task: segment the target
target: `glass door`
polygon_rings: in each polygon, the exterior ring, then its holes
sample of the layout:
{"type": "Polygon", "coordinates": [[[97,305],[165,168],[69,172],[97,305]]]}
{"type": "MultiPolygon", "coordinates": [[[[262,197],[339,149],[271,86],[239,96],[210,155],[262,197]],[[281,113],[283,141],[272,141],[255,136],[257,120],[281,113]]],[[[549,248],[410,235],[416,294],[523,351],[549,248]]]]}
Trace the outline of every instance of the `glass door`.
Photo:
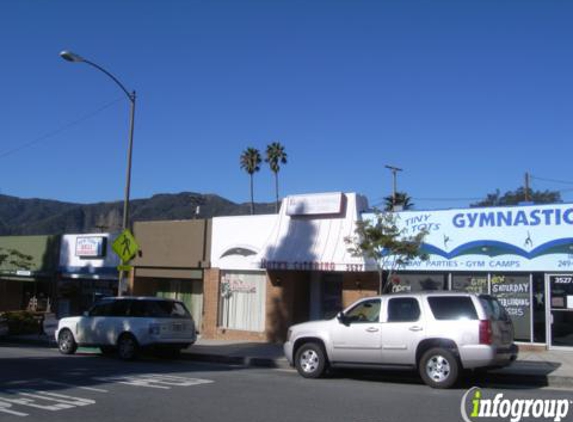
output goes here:
{"type": "Polygon", "coordinates": [[[548,306],[549,314],[547,319],[548,329],[547,328],[549,346],[554,347],[566,347],[573,348],[573,274],[564,274],[560,275],[548,275],[548,306]]]}

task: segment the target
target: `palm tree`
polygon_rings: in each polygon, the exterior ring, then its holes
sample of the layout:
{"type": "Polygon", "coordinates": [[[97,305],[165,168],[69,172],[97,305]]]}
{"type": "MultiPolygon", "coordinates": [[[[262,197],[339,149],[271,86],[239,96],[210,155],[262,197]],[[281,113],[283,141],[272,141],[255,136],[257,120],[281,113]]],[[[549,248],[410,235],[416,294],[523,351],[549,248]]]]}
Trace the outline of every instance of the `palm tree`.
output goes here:
{"type": "Polygon", "coordinates": [[[401,207],[402,210],[408,210],[413,209],[414,205],[411,200],[411,197],[404,192],[396,192],[396,196],[394,201],[394,196],[390,195],[384,198],[385,206],[385,211],[391,211],[395,210],[395,207],[401,207]]]}
{"type": "Polygon", "coordinates": [[[266,152],[266,156],[265,160],[269,165],[271,170],[274,174],[275,178],[275,182],[276,202],[275,210],[278,214],[279,206],[279,197],[278,174],[280,168],[279,164],[287,164],[287,155],[285,151],[284,146],[278,142],[274,142],[267,146],[266,152]]]}
{"type": "Polygon", "coordinates": [[[251,209],[251,214],[254,214],[254,198],[253,177],[254,173],[260,171],[261,156],[259,151],[255,148],[249,147],[241,154],[240,159],[240,164],[241,168],[245,170],[249,174],[250,178],[251,209]]]}

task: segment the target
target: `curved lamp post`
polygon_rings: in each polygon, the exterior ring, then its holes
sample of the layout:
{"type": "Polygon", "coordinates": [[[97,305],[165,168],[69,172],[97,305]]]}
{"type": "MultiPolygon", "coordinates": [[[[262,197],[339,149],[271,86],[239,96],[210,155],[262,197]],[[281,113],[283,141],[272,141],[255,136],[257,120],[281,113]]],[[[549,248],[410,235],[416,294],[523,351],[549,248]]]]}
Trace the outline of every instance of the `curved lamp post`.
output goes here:
{"type": "MultiPolygon", "coordinates": [[[[130,123],[127,162],[126,179],[123,212],[122,229],[124,230],[128,228],[129,213],[129,204],[131,177],[131,175],[133,139],[136,96],[136,91],[129,92],[121,82],[112,74],[100,66],[70,51],[65,50],[60,53],[60,55],[63,59],[70,62],[79,63],[85,63],[97,69],[105,74],[115,82],[127,96],[130,102],[130,123]]],[[[122,269],[119,274],[118,295],[121,296],[122,292],[122,282],[124,278],[124,272],[122,269]]]]}

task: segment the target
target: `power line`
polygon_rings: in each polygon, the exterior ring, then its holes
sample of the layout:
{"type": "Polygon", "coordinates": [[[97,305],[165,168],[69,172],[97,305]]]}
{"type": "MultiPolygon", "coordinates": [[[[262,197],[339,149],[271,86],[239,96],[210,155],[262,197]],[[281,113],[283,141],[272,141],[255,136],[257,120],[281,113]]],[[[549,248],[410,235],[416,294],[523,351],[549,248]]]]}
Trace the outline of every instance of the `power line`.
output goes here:
{"type": "MultiPolygon", "coordinates": [[[[483,197],[467,198],[423,198],[413,197],[412,200],[416,203],[420,201],[431,202],[451,202],[468,201],[466,202],[475,201],[479,201],[484,199],[483,197]]],[[[374,207],[378,207],[382,205],[388,205],[385,199],[381,201],[379,197],[372,206],[374,207]]]]}
{"type": "Polygon", "coordinates": [[[538,177],[530,175],[532,176],[529,176],[533,179],[546,182],[573,185],[573,181],[565,181],[553,179],[543,178],[538,177]]]}
{"type": "Polygon", "coordinates": [[[420,201],[468,201],[481,200],[485,198],[481,197],[474,197],[454,198],[421,198],[417,197],[412,199],[420,201]]]}
{"type": "Polygon", "coordinates": [[[94,111],[79,118],[71,122],[41,136],[31,141],[9,150],[0,153],[0,159],[11,155],[33,146],[49,139],[56,136],[74,126],[100,113],[113,105],[124,98],[116,98],[116,99],[102,106],[94,111]]]}

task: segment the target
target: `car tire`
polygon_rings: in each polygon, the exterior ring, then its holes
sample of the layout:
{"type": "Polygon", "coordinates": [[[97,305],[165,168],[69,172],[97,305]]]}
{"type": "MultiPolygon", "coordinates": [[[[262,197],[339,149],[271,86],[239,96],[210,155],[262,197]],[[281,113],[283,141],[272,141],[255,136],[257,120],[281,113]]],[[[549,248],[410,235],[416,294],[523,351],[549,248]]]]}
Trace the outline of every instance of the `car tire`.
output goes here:
{"type": "Polygon", "coordinates": [[[59,333],[58,338],[58,348],[60,353],[68,355],[76,353],[77,348],[77,344],[72,333],[69,329],[64,329],[59,333]]]}
{"type": "Polygon", "coordinates": [[[421,377],[426,384],[433,388],[444,389],[452,387],[458,380],[460,369],[460,364],[458,359],[452,351],[448,349],[438,347],[432,348],[425,352],[419,362],[419,372],[421,377]]]}
{"type": "Polygon", "coordinates": [[[139,346],[137,341],[133,335],[129,334],[122,334],[119,338],[117,344],[117,352],[120,359],[125,360],[133,360],[137,357],[139,350],[139,346]]]}
{"type": "Polygon", "coordinates": [[[295,365],[299,374],[305,378],[319,378],[324,374],[328,366],[326,354],[322,345],[314,342],[304,343],[297,351],[295,358],[295,365]]]}

